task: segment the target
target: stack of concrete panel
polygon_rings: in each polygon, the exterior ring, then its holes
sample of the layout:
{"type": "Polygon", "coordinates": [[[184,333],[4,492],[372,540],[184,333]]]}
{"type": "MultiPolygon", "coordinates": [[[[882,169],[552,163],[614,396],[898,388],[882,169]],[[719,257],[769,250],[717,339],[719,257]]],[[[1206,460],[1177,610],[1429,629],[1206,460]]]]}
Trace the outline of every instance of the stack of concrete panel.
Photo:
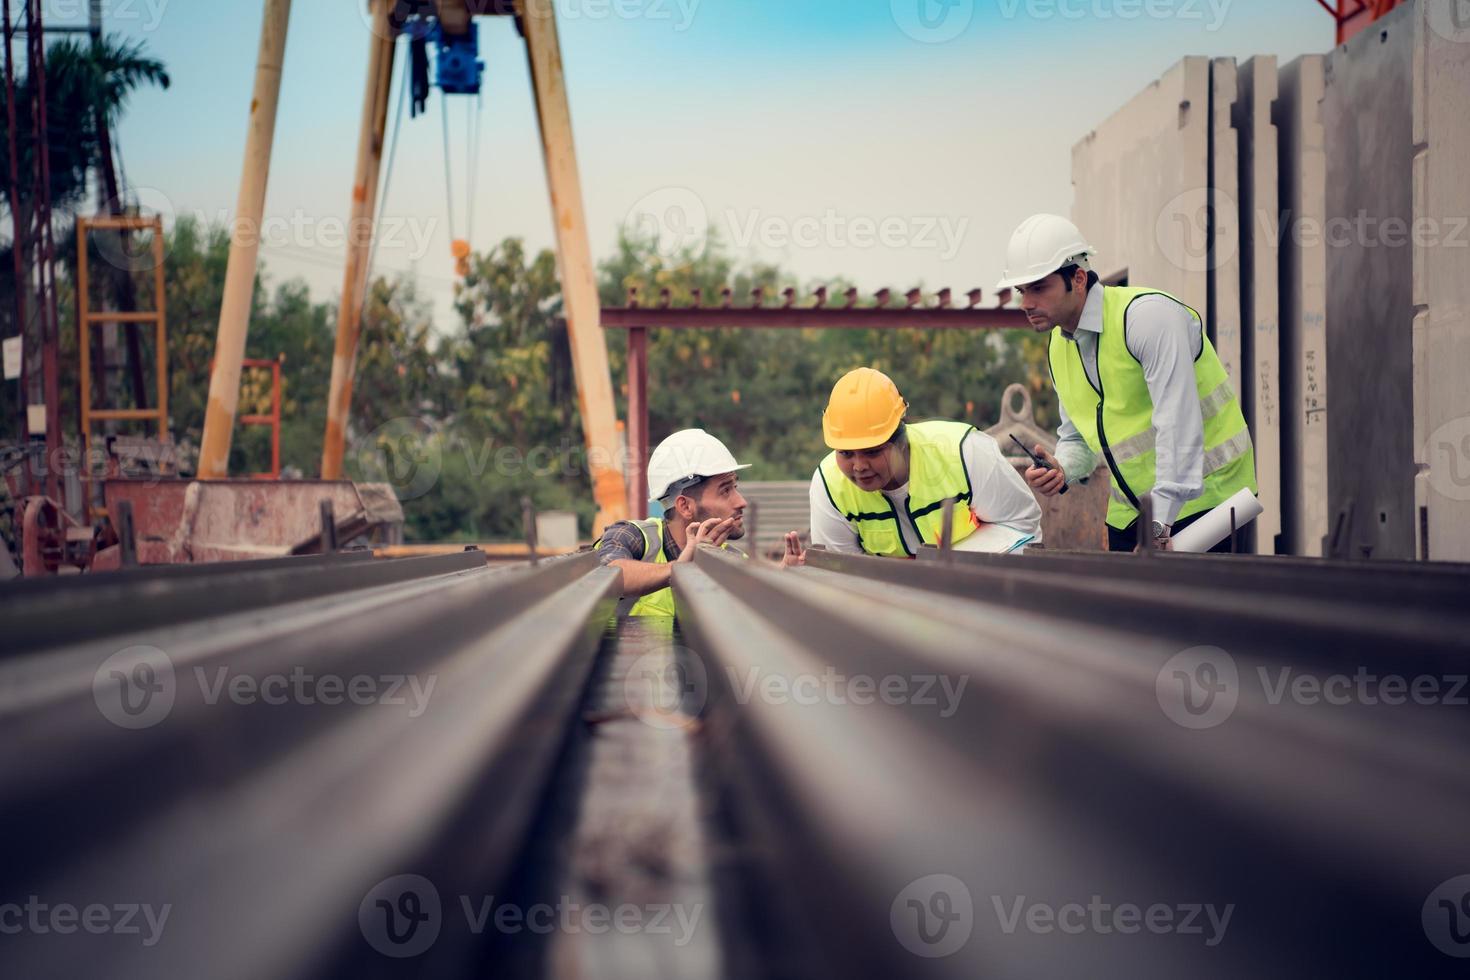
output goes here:
{"type": "Polygon", "coordinates": [[[1254,441],[1263,512],[1253,528],[1256,552],[1365,558],[1470,560],[1470,209],[1470,112],[1470,0],[1414,0],[1326,56],[1305,56],[1277,69],[1276,59],[1183,59],[1073,148],[1074,218],[1101,252],[1096,267],[1104,281],[1152,286],[1172,292],[1199,310],[1242,402],[1254,441]],[[1328,378],[1336,395],[1328,412],[1328,378]]]}
{"type": "Polygon", "coordinates": [[[1099,251],[1095,268],[1104,282],[1144,285],[1168,291],[1198,310],[1202,316],[1208,316],[1209,210],[1210,59],[1192,56],[1180,62],[1073,147],[1074,221],[1099,251]]]}
{"type": "Polygon", "coordinates": [[[1420,557],[1470,561],[1470,358],[1470,165],[1470,118],[1465,106],[1470,87],[1470,3],[1433,0],[1415,9],[1415,55],[1412,80],[1413,122],[1413,195],[1416,232],[1413,238],[1413,446],[1417,474],[1413,483],[1420,557]]]}
{"type": "Polygon", "coordinates": [[[1343,518],[1340,550],[1349,557],[1414,558],[1413,493],[1413,250],[1409,233],[1414,219],[1412,178],[1414,147],[1411,95],[1415,40],[1413,4],[1399,9],[1327,56],[1322,110],[1327,152],[1327,371],[1336,394],[1328,423],[1330,512],[1343,518]]]}
{"type": "Polygon", "coordinates": [[[1321,556],[1329,522],[1328,482],[1327,319],[1327,257],[1322,230],[1325,224],[1326,154],[1322,116],[1324,58],[1315,55],[1298,58],[1280,69],[1276,119],[1279,144],[1280,344],[1282,525],[1283,551],[1296,555],[1321,556]]]}
{"type": "Polygon", "coordinates": [[[1237,394],[1243,391],[1242,324],[1240,242],[1239,136],[1232,121],[1239,90],[1237,63],[1234,58],[1217,58],[1211,62],[1211,130],[1209,152],[1210,224],[1207,230],[1210,240],[1210,251],[1207,263],[1208,282],[1208,320],[1211,340],[1237,394]]]}
{"type": "MultiPolygon", "coordinates": [[[[1277,551],[1281,520],[1278,353],[1275,345],[1277,324],[1276,249],[1271,234],[1277,223],[1277,161],[1270,107],[1275,94],[1275,59],[1252,68],[1252,79],[1268,70],[1270,81],[1245,89],[1235,59],[1185,58],[1076,145],[1073,153],[1074,219],[1100,252],[1096,267],[1104,281],[1156,287],[1173,293],[1202,314],[1212,341],[1251,419],[1259,470],[1267,475],[1260,488],[1266,513],[1250,531],[1256,551],[1277,551]],[[1252,252],[1254,266],[1270,273],[1258,293],[1242,295],[1243,247],[1255,234],[1262,244],[1252,252]],[[1256,182],[1261,182],[1259,222],[1247,228],[1251,210],[1240,202],[1251,195],[1256,182]],[[1248,352],[1258,350],[1270,373],[1260,384],[1251,376],[1248,352]],[[1250,346],[1242,324],[1267,331],[1271,344],[1250,346]],[[1246,392],[1269,407],[1253,413],[1246,392]],[[1242,134],[1243,120],[1255,129],[1242,134]]],[[[1312,547],[1320,547],[1321,530],[1315,530],[1312,547]]]]}
{"type": "Polygon", "coordinates": [[[1276,554],[1285,544],[1277,539],[1282,530],[1281,485],[1281,416],[1278,266],[1279,262],[1278,145],[1277,130],[1272,115],[1278,92],[1278,64],[1274,55],[1248,59],[1239,69],[1239,94],[1233,119],[1239,136],[1240,287],[1243,382],[1239,392],[1255,446],[1262,513],[1254,522],[1255,550],[1261,554],[1276,554]]]}

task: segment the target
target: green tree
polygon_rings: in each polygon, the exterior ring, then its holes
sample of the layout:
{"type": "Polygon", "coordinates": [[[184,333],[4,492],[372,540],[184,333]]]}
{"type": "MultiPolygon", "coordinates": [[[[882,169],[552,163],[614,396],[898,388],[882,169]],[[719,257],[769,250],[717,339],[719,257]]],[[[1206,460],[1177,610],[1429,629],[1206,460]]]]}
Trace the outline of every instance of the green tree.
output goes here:
{"type": "MultiPolygon", "coordinates": [[[[702,426],[731,443],[740,457],[755,463],[749,473],[753,479],[805,479],[827,450],[821,438],[820,415],[834,381],[849,369],[867,364],[892,375],[911,405],[911,418],[954,418],[986,427],[998,420],[1002,391],[1010,382],[1029,382],[1037,392],[1042,378],[1030,360],[1027,331],[873,330],[671,330],[653,331],[649,345],[651,437],[655,440],[681,427],[702,426]]],[[[600,266],[600,293],[604,305],[623,305],[631,287],[637,289],[641,303],[656,304],[666,289],[674,306],[689,305],[697,287],[705,304],[717,301],[721,287],[731,284],[737,305],[749,305],[753,287],[762,286],[769,301],[796,281],[773,266],[738,269],[712,232],[706,249],[666,258],[658,253],[653,240],[621,235],[615,255],[600,266]]],[[[610,353],[615,378],[626,378],[626,349],[615,342],[610,353]]],[[[841,279],[807,284],[806,293],[824,284],[835,297],[850,285],[841,279]]],[[[859,305],[872,306],[872,298],[862,298],[859,305]]]]}
{"type": "MultiPolygon", "coordinates": [[[[64,266],[75,252],[66,218],[85,198],[89,176],[98,173],[107,141],[103,126],[114,127],[133,91],[145,85],[169,86],[169,78],[161,62],[147,55],[144,45],[109,36],[94,42],[68,38],[49,44],[46,54],[46,112],[50,202],[56,217],[57,258],[64,266]]],[[[0,298],[6,316],[13,320],[16,288],[12,247],[22,247],[22,268],[34,269],[35,207],[29,175],[36,173],[38,148],[31,135],[35,127],[32,106],[37,80],[27,72],[16,79],[15,97],[17,158],[21,179],[14,195],[7,181],[0,186],[0,197],[6,209],[5,223],[24,229],[20,242],[12,242],[0,251],[0,298]]],[[[29,303],[27,323],[5,331],[7,336],[23,333],[27,338],[27,359],[33,371],[40,366],[35,303],[29,303]]],[[[4,416],[0,421],[0,438],[17,438],[20,431],[19,405],[6,398],[3,404],[4,416]]],[[[8,145],[10,136],[8,115],[0,112],[0,146],[8,145]]],[[[98,266],[98,278],[111,281],[113,270],[105,264],[98,266]]],[[[63,333],[72,322],[58,314],[63,333]]],[[[58,300],[65,291],[59,281],[58,300]]]]}

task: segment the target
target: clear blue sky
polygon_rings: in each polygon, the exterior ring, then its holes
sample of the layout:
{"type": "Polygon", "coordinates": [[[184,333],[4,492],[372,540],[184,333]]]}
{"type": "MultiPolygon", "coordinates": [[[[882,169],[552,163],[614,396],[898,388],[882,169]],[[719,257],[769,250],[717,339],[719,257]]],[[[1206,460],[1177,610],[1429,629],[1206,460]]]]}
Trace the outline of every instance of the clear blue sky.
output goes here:
{"type": "MultiPolygon", "coordinates": [[[[1293,57],[1330,48],[1333,23],[1313,0],[556,0],[594,256],[606,256],[629,213],[652,207],[674,227],[707,218],[743,259],[777,259],[806,280],[841,274],[870,289],[924,284],[989,288],[999,276],[1004,241],[1018,221],[1036,210],[1069,211],[1071,146],[1185,54],[1293,57]]],[[[235,205],[262,6],[257,0],[106,0],[108,28],[143,40],[168,66],[174,85],[136,96],[119,131],[128,176],[145,205],[225,219],[235,205]]],[[[268,281],[303,277],[322,300],[340,291],[342,244],[334,235],[348,208],[368,43],[361,0],[295,0],[266,214],[275,220],[279,242],[263,250],[268,281]]],[[[473,246],[485,249],[506,235],[521,235],[535,248],[553,243],[523,48],[508,19],[482,21],[482,55],[487,64],[473,246]]],[[[414,270],[446,321],[452,280],[438,93],[428,114],[405,125],[385,216],[394,232],[377,253],[382,270],[414,270]]],[[[457,235],[467,232],[466,147],[469,105],[449,105],[457,235]]],[[[47,0],[53,23],[83,20],[86,0],[47,0]]]]}

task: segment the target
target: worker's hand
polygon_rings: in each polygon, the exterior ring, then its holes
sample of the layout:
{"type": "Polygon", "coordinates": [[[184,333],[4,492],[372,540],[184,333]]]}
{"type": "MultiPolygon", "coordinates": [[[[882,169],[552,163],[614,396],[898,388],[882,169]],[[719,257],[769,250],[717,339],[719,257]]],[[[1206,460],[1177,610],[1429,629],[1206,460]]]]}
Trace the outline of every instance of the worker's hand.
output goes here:
{"type": "Polygon", "coordinates": [[[716,547],[722,546],[735,527],[735,517],[728,517],[720,520],[713,519],[690,524],[686,529],[686,544],[676,561],[692,562],[699,545],[706,544],[716,547]]]}
{"type": "Polygon", "coordinates": [[[784,540],[785,550],[780,564],[782,568],[805,565],[806,553],[801,543],[800,534],[795,531],[785,533],[784,540]]]}
{"type": "Polygon", "coordinates": [[[1039,444],[1033,447],[1033,452],[1048,463],[1053,468],[1030,467],[1024,472],[1025,479],[1035,491],[1045,496],[1053,496],[1059,493],[1066,482],[1065,474],[1055,457],[1039,444]]]}

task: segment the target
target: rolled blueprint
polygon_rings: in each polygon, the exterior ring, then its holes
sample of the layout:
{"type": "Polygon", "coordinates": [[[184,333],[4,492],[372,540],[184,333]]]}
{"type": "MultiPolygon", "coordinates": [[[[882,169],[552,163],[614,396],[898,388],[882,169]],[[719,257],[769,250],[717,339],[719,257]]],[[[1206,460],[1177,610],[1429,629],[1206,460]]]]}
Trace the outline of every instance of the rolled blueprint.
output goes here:
{"type": "Polygon", "coordinates": [[[1232,529],[1231,510],[1235,511],[1234,523],[1237,529],[1244,526],[1261,514],[1264,510],[1250,489],[1244,488],[1189,526],[1171,537],[1172,549],[1177,552],[1202,553],[1229,537],[1232,529]]]}

